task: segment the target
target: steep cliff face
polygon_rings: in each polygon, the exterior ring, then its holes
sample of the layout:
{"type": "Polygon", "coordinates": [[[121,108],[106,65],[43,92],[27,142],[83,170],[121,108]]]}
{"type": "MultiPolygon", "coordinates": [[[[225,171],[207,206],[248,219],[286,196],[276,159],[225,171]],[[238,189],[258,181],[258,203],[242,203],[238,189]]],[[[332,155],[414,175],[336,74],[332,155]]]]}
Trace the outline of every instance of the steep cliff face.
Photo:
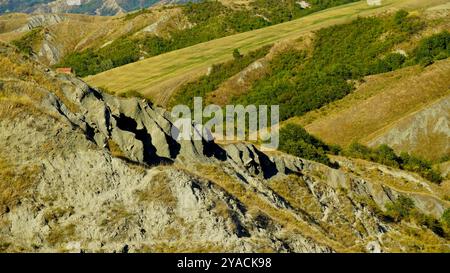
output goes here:
{"type": "Polygon", "coordinates": [[[448,242],[425,227],[409,223],[385,221],[379,211],[403,194],[411,197],[420,213],[439,217],[448,205],[438,187],[412,174],[370,163],[343,158],[334,158],[343,167],[335,169],[280,153],[264,154],[251,144],[240,143],[221,146],[205,140],[193,141],[177,141],[169,136],[174,126],[171,116],[162,109],[135,98],[125,99],[105,94],[70,76],[58,75],[42,66],[18,55],[13,48],[1,45],[0,53],[0,140],[3,145],[0,149],[0,243],[1,251],[89,251],[126,252],[155,251],[303,252],[388,251],[448,251],[448,242]]]}

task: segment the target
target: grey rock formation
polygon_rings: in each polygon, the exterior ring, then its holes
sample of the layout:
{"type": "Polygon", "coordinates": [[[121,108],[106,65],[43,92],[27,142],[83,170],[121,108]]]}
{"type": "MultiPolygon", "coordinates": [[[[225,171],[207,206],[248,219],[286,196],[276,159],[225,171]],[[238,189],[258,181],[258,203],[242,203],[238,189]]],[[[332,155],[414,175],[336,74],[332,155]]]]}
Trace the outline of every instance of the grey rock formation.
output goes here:
{"type": "Polygon", "coordinates": [[[446,96],[427,108],[411,114],[395,123],[389,128],[371,140],[369,144],[372,146],[377,146],[384,143],[392,147],[398,151],[402,151],[407,150],[415,154],[421,154],[425,155],[429,158],[437,159],[450,153],[450,96],[446,96]],[[439,147],[439,150],[434,149],[434,147],[439,147]]]}
{"type": "Polygon", "coordinates": [[[35,28],[40,27],[46,27],[57,24],[62,22],[66,19],[64,15],[52,14],[37,14],[39,15],[34,15],[30,17],[27,24],[20,28],[15,31],[22,32],[26,32],[35,28]]]}
{"type": "MultiPolygon", "coordinates": [[[[55,88],[24,81],[11,74],[2,78],[0,108],[0,195],[0,251],[71,252],[178,252],[183,251],[270,252],[398,251],[399,237],[409,236],[403,225],[383,221],[375,208],[380,210],[406,192],[379,181],[380,177],[389,177],[415,185],[428,185],[421,178],[399,170],[385,169],[380,165],[366,163],[365,168],[381,173],[378,177],[360,174],[354,161],[344,158],[335,158],[342,168],[335,169],[313,162],[280,153],[264,154],[251,144],[240,143],[221,146],[205,140],[191,141],[177,141],[171,137],[173,121],[166,111],[138,98],[120,98],[100,92],[74,77],[66,75],[58,75],[38,65],[27,64],[35,68],[39,78],[57,84],[55,88]]],[[[422,213],[439,217],[448,204],[437,197],[432,187],[424,187],[428,194],[411,191],[406,193],[422,213]]],[[[444,239],[433,237],[435,241],[445,247],[444,239]]],[[[401,250],[406,251],[411,247],[401,242],[401,250]]],[[[11,49],[2,49],[1,54],[6,55],[11,49]]],[[[423,227],[416,227],[416,232],[422,232],[423,227]]]]}

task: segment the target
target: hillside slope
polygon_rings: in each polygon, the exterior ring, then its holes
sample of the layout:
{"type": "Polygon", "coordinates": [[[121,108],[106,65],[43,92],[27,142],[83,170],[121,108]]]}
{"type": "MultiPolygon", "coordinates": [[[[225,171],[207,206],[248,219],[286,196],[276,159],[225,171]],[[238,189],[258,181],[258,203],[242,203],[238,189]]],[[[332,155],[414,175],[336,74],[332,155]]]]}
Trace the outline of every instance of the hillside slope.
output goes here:
{"type": "Polygon", "coordinates": [[[355,141],[371,145],[388,144],[400,152],[406,151],[421,155],[430,159],[436,159],[449,154],[449,141],[450,133],[448,129],[449,119],[448,115],[449,111],[448,101],[450,97],[450,60],[444,60],[425,68],[416,66],[385,74],[371,76],[350,95],[319,110],[311,112],[300,118],[294,118],[289,121],[301,124],[311,133],[330,143],[337,144],[345,147],[355,141]]]}
{"type": "Polygon", "coordinates": [[[119,38],[130,35],[138,36],[141,35],[164,35],[173,30],[177,30],[187,28],[189,24],[179,9],[175,8],[167,9],[154,8],[150,12],[129,18],[127,16],[109,17],[71,14],[41,14],[37,15],[17,14],[9,14],[0,16],[0,40],[9,43],[24,40],[28,38],[27,46],[30,47],[31,54],[35,56],[41,62],[48,65],[54,65],[60,62],[64,56],[74,52],[86,50],[90,48],[95,49],[100,49],[110,44],[119,38]]]}
{"type": "Polygon", "coordinates": [[[169,115],[162,109],[135,98],[118,98],[93,89],[75,77],[56,74],[37,63],[21,56],[11,47],[0,45],[0,139],[3,144],[0,151],[0,251],[63,252],[209,252],[214,251],[237,252],[381,252],[448,252],[448,239],[426,219],[439,219],[450,204],[444,200],[448,195],[440,186],[432,184],[414,174],[367,162],[336,157],[342,168],[336,169],[280,153],[264,154],[251,145],[240,143],[222,146],[206,141],[176,141],[169,136],[174,125],[169,115]],[[414,203],[414,208],[407,209],[416,216],[399,221],[387,217],[389,204],[406,198],[414,203]]]}
{"type": "Polygon", "coordinates": [[[393,147],[397,153],[408,152],[434,161],[448,155],[448,107],[446,103],[449,83],[448,59],[449,29],[449,8],[444,5],[420,12],[411,12],[406,18],[420,20],[424,26],[416,34],[403,33],[393,25],[387,25],[384,31],[375,35],[379,29],[374,26],[389,22],[402,11],[381,16],[355,20],[347,24],[329,27],[316,32],[303,35],[298,39],[279,42],[273,46],[259,49],[224,63],[216,64],[208,69],[207,75],[196,78],[176,89],[169,106],[180,104],[191,105],[195,96],[202,96],[206,102],[223,106],[227,104],[260,104],[264,105],[279,104],[283,118],[296,117],[286,122],[295,122],[307,127],[308,131],[328,143],[341,145],[344,149],[354,141],[377,146],[383,143],[393,147]],[[420,63],[416,57],[420,47],[431,51],[432,44],[442,44],[443,53],[434,65],[411,66],[420,63]],[[384,64],[381,70],[371,69],[381,61],[393,56],[403,63],[394,68],[384,64]],[[388,43],[388,39],[395,42],[399,37],[401,42],[388,43]],[[398,34],[395,38],[389,38],[392,33],[398,34]],[[382,72],[396,70],[387,74],[382,72]]]}
{"type": "MultiPolygon", "coordinates": [[[[57,10],[45,11],[53,13],[25,15],[21,14],[8,14],[0,17],[0,40],[22,45],[20,48],[29,55],[36,56],[41,61],[47,64],[73,68],[79,76],[93,75],[126,64],[167,52],[223,37],[289,21],[327,8],[357,1],[355,0],[310,0],[310,8],[304,8],[294,0],[268,1],[264,0],[244,1],[202,1],[198,3],[182,1],[163,1],[166,5],[155,5],[150,8],[111,17],[87,16],[78,16],[61,13],[57,10]]],[[[123,5],[130,6],[144,3],[135,1],[124,3],[115,4],[115,6],[123,5]]],[[[97,6],[83,3],[82,7],[95,7],[97,6]]],[[[94,3],[100,4],[101,0],[94,3]]]]}
{"type": "Polygon", "coordinates": [[[164,54],[117,68],[93,76],[85,77],[86,81],[95,86],[104,88],[114,93],[119,92],[125,92],[130,90],[137,91],[162,105],[166,105],[173,91],[181,84],[186,82],[190,79],[206,74],[210,66],[231,59],[233,50],[238,47],[244,53],[284,39],[294,39],[318,29],[332,25],[351,21],[359,16],[368,16],[383,13],[389,10],[404,8],[413,10],[436,6],[447,2],[439,0],[425,1],[407,0],[393,1],[387,0],[382,6],[370,7],[364,1],[337,7],[323,11],[289,22],[253,31],[230,36],[164,54]]]}
{"type": "Polygon", "coordinates": [[[397,151],[407,151],[414,154],[420,155],[431,160],[438,160],[450,156],[450,97],[448,94],[447,96],[418,111],[396,122],[383,132],[377,132],[373,135],[369,135],[366,139],[371,139],[367,141],[370,146],[376,146],[385,143],[392,147],[397,151]]]}

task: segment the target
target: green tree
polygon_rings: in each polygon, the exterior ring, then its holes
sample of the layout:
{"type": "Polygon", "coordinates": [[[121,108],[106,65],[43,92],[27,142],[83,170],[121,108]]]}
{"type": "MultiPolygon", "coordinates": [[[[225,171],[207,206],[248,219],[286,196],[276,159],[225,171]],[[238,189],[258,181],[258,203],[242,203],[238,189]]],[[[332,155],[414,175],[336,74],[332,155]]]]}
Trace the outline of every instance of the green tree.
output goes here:
{"type": "Polygon", "coordinates": [[[397,156],[392,148],[385,144],[384,144],[379,146],[379,147],[375,149],[374,154],[375,158],[374,159],[375,161],[388,166],[399,167],[401,166],[398,162],[398,156],[397,156]]]}
{"type": "Polygon", "coordinates": [[[236,60],[238,60],[242,58],[242,56],[239,50],[240,49],[234,49],[233,52],[233,58],[236,60]]]}
{"type": "Polygon", "coordinates": [[[294,124],[286,124],[280,131],[280,150],[293,155],[310,160],[322,163],[330,166],[334,166],[331,162],[326,153],[332,151],[326,144],[319,139],[309,134],[305,129],[298,125],[294,124]]]}
{"type": "Polygon", "coordinates": [[[346,155],[353,157],[365,159],[369,159],[372,152],[369,148],[357,142],[352,142],[349,146],[346,152],[345,151],[346,155]]]}
{"type": "Polygon", "coordinates": [[[433,35],[421,41],[418,47],[414,50],[413,54],[415,58],[416,63],[420,63],[424,66],[431,64],[435,60],[444,59],[450,57],[450,32],[445,31],[433,35]]]}

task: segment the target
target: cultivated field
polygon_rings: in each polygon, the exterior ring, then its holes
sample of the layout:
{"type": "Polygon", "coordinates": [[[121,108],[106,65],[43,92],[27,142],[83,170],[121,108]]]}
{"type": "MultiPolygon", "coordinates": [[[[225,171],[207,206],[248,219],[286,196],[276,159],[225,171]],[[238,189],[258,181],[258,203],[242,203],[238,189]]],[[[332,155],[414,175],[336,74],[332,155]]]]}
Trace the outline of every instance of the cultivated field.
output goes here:
{"type": "Polygon", "coordinates": [[[92,76],[85,78],[88,83],[95,86],[104,88],[114,93],[121,93],[134,90],[162,105],[166,104],[173,91],[178,85],[206,72],[211,65],[231,59],[233,49],[238,48],[244,53],[268,44],[287,39],[294,39],[306,33],[331,25],[347,22],[359,16],[368,16],[385,12],[390,10],[403,8],[411,10],[422,9],[447,4],[448,0],[383,0],[383,6],[371,7],[364,1],[354,3],[322,11],[293,21],[262,29],[226,37],[164,54],[120,67],[92,76]]]}

